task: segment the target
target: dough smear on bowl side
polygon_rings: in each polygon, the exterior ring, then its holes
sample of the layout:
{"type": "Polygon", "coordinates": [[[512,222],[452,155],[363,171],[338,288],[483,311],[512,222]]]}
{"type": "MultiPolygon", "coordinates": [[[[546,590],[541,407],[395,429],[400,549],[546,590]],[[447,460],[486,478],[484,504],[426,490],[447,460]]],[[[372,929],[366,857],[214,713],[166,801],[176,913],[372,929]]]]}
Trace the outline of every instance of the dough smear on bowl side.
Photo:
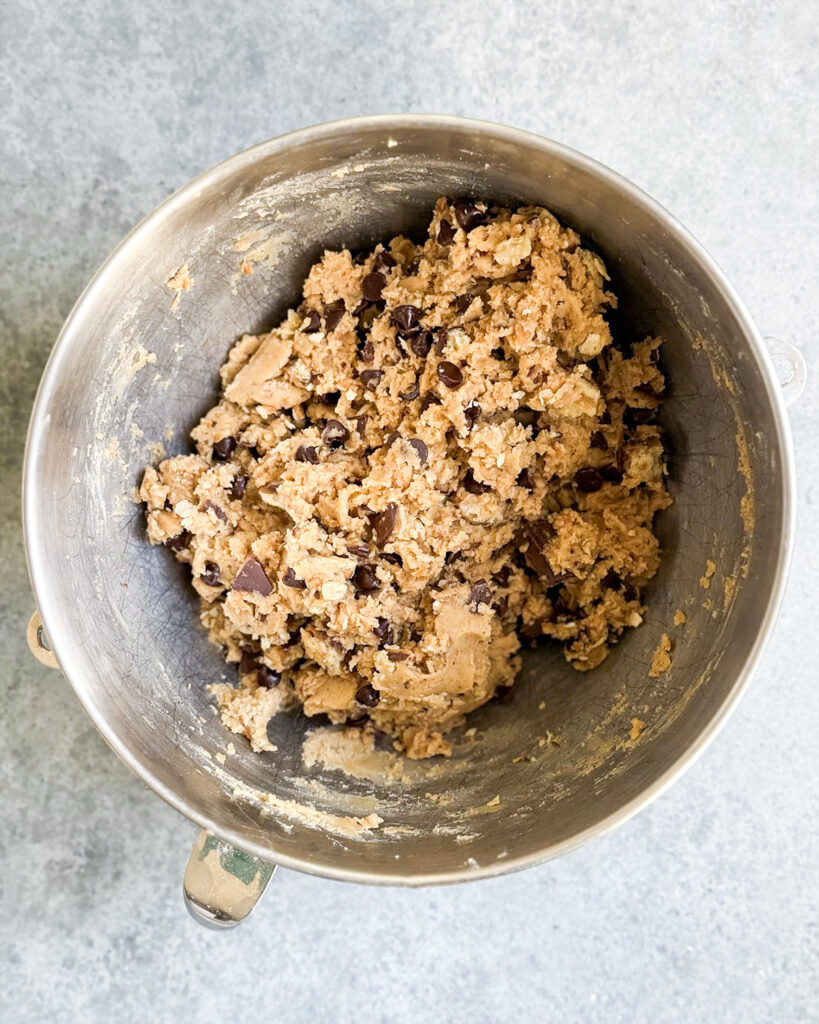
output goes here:
{"type": "Polygon", "coordinates": [[[552,638],[577,670],[597,667],[626,628],[642,622],[641,589],[659,568],[660,549],[652,528],[655,512],[668,506],[662,440],[654,420],[665,386],[658,364],[659,338],[613,340],[605,314],[616,306],[603,262],[545,209],[490,210],[481,202],[439,199],[423,245],[400,236],[366,254],[327,251],[305,280],[302,303],[267,335],[241,337],[222,368],[223,396],[192,432],[196,453],[171,458],[145,471],[141,488],[150,539],[190,565],[204,626],[239,669],[239,686],[214,685],[227,727],[248,737],[255,750],[271,749],[265,726],[277,709],[301,705],[306,715],[327,715],[332,722],[364,721],[393,737],[395,747],[413,759],[451,752],[446,734],[470,712],[513,685],[520,666],[520,645],[552,638]]]}

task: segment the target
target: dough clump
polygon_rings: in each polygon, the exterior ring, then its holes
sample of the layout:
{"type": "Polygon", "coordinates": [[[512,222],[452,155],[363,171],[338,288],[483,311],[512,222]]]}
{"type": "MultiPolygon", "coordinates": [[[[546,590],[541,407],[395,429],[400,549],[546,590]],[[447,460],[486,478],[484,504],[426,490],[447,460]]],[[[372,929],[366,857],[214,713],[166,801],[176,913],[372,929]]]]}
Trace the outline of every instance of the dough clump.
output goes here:
{"type": "Polygon", "coordinates": [[[451,752],[446,733],[493,696],[507,694],[519,670],[521,642],[558,641],[575,669],[597,667],[626,628],[642,622],[641,588],[658,570],[660,551],[652,526],[655,512],[667,506],[663,442],[654,420],[665,386],[658,364],[659,338],[613,340],[607,316],[616,306],[603,261],[543,208],[489,209],[481,202],[439,199],[422,245],[400,236],[366,254],[327,251],[306,276],[301,304],[267,335],[241,337],[221,369],[223,395],[192,432],[196,453],[174,457],[146,470],[141,488],[149,539],[190,565],[205,628],[239,670],[239,687],[213,686],[228,728],[246,735],[255,749],[272,749],[265,726],[279,708],[298,707],[336,723],[368,719],[412,759],[451,752]]]}

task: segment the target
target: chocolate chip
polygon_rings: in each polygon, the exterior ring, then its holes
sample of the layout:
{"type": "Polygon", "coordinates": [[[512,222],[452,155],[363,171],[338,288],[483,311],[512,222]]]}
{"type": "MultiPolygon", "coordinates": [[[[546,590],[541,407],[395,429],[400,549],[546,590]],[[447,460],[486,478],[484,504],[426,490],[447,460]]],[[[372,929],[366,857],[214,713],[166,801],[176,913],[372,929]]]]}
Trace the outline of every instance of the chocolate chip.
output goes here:
{"type": "Polygon", "coordinates": [[[421,311],[417,306],[407,304],[398,306],[394,309],[391,315],[391,321],[398,331],[405,334],[411,333],[418,329],[420,324],[421,311]]]}
{"type": "Polygon", "coordinates": [[[281,682],[281,673],[263,664],[258,666],[256,677],[258,685],[267,688],[274,688],[281,682]]]}
{"type": "Polygon", "coordinates": [[[441,329],[437,332],[434,347],[434,351],[436,355],[441,356],[445,350],[448,342],[448,331],[445,329],[441,329]]]}
{"type": "Polygon", "coordinates": [[[593,432],[592,433],[590,439],[590,447],[602,450],[608,450],[608,444],[605,435],[602,431],[598,430],[593,432]]]}
{"type": "Polygon", "coordinates": [[[468,429],[471,430],[474,426],[481,414],[481,408],[479,404],[473,400],[464,408],[464,414],[468,429]]]}
{"type": "Polygon", "coordinates": [[[516,484],[521,487],[526,489],[530,492],[534,492],[534,484],[531,478],[530,472],[528,468],[524,468],[518,475],[516,479],[516,484]]]}
{"type": "Polygon", "coordinates": [[[502,587],[506,587],[508,585],[511,574],[511,567],[507,565],[503,567],[495,573],[492,576],[493,581],[502,587]]]}
{"type": "Polygon", "coordinates": [[[392,552],[384,552],[379,555],[379,559],[396,566],[403,567],[403,560],[399,554],[392,552]]]}
{"type": "Polygon", "coordinates": [[[396,260],[388,251],[384,250],[376,254],[373,264],[373,268],[376,270],[387,270],[396,266],[396,260]]]}
{"type": "Polygon", "coordinates": [[[472,304],[474,296],[469,294],[465,294],[457,297],[453,303],[455,310],[459,315],[463,315],[469,308],[472,304]]]}
{"type": "Polygon", "coordinates": [[[406,276],[412,276],[416,274],[420,266],[420,258],[416,257],[405,267],[404,272],[406,276]]]}
{"type": "Polygon", "coordinates": [[[392,445],[400,436],[397,431],[392,431],[387,437],[384,442],[384,448],[389,449],[392,445]]]}
{"type": "Polygon", "coordinates": [[[421,401],[420,412],[422,413],[434,405],[441,405],[442,403],[439,397],[431,392],[425,395],[421,401]]]}
{"type": "Polygon", "coordinates": [[[455,551],[450,551],[446,553],[444,561],[446,565],[450,565],[463,558],[463,553],[459,550],[455,551]]]}
{"type": "Polygon", "coordinates": [[[366,364],[372,364],[374,357],[374,347],[372,342],[368,340],[362,347],[359,353],[359,359],[366,364]]]}
{"type": "Polygon", "coordinates": [[[397,505],[393,503],[389,503],[385,510],[374,515],[371,520],[374,541],[378,547],[383,548],[390,538],[394,530],[397,517],[397,505]]]}
{"type": "Polygon", "coordinates": [[[599,471],[592,467],[584,467],[577,471],[574,477],[575,486],[583,493],[593,493],[601,489],[604,479],[599,471]]]}
{"type": "Polygon", "coordinates": [[[200,579],[209,586],[215,587],[221,585],[221,577],[219,565],[210,561],[206,561],[204,567],[205,571],[200,575],[200,579]]]}
{"type": "Polygon", "coordinates": [[[380,642],[380,646],[389,645],[394,642],[392,626],[386,618],[379,618],[373,631],[380,642]]]}
{"type": "Polygon", "coordinates": [[[442,220],[439,225],[437,239],[438,243],[444,246],[448,246],[453,242],[455,235],[454,229],[448,221],[442,220]]]}
{"type": "Polygon", "coordinates": [[[282,580],[283,584],[291,588],[299,590],[306,590],[306,582],[296,576],[293,567],[288,567],[283,576],[282,580]]]}
{"type": "Polygon", "coordinates": [[[409,656],[406,652],[398,651],[391,651],[386,653],[390,662],[402,662],[407,660],[409,656]]]}
{"type": "Polygon", "coordinates": [[[365,276],[362,282],[362,292],[364,299],[368,302],[375,302],[379,300],[386,283],[386,278],[379,270],[375,270],[365,276]]]}
{"type": "Polygon", "coordinates": [[[504,617],[508,610],[509,601],[507,596],[502,596],[494,602],[492,606],[499,616],[504,617]]]}
{"type": "Polygon", "coordinates": [[[349,436],[349,431],[340,421],[333,419],[328,420],[322,433],[322,441],[331,448],[339,448],[345,443],[349,436]]]}
{"type": "Polygon", "coordinates": [[[355,557],[367,557],[370,553],[370,545],[364,541],[347,544],[347,552],[355,557]]]}
{"type": "Polygon", "coordinates": [[[330,334],[338,325],[343,317],[345,310],[345,305],[343,299],[339,299],[327,304],[324,308],[324,313],[325,331],[330,334]]]}
{"type": "Polygon", "coordinates": [[[371,684],[366,683],[357,690],[355,696],[355,701],[362,706],[373,708],[380,702],[380,692],[374,688],[371,684]]]}
{"type": "Polygon", "coordinates": [[[212,454],[213,460],[222,462],[227,461],[236,449],[237,445],[236,438],[229,436],[218,441],[213,445],[212,454]]]}
{"type": "Polygon", "coordinates": [[[256,656],[252,649],[243,650],[239,664],[239,673],[242,675],[247,675],[256,670],[257,666],[256,656]]]}
{"type": "Polygon", "coordinates": [[[406,402],[413,401],[419,397],[419,388],[417,382],[406,391],[399,393],[399,397],[401,400],[406,402]]]}
{"type": "Polygon", "coordinates": [[[366,414],[356,417],[356,430],[360,438],[364,438],[369,417],[366,414]]]}
{"type": "Polygon", "coordinates": [[[465,490],[469,493],[475,495],[481,495],[491,491],[491,486],[476,480],[471,469],[469,469],[464,478],[463,485],[465,490]]]}
{"type": "Polygon", "coordinates": [[[428,449],[425,443],[419,439],[410,439],[408,443],[415,451],[422,466],[428,462],[428,449]]]}
{"type": "Polygon", "coordinates": [[[377,592],[380,588],[380,583],[373,566],[368,564],[363,564],[356,567],[352,577],[352,583],[357,593],[362,594],[371,594],[377,592]]]}
{"type": "Polygon", "coordinates": [[[458,199],[453,204],[453,208],[457,222],[464,231],[468,232],[483,222],[485,215],[477,206],[474,202],[468,199],[458,199]]]}
{"type": "Polygon", "coordinates": [[[623,472],[613,463],[600,468],[599,472],[603,479],[611,483],[618,484],[622,482],[623,478],[623,472]]]}
{"type": "Polygon", "coordinates": [[[361,372],[360,375],[360,379],[365,388],[371,391],[375,391],[380,380],[383,374],[381,370],[368,369],[361,372]]]}
{"type": "Polygon", "coordinates": [[[256,593],[262,596],[267,596],[274,590],[260,561],[255,556],[249,556],[240,568],[233,582],[231,589],[237,591],[242,591],[256,593]]]}
{"type": "Polygon", "coordinates": [[[202,507],[204,511],[212,511],[221,522],[228,523],[228,517],[224,510],[214,502],[207,498],[202,507]]]}
{"type": "Polygon", "coordinates": [[[491,600],[491,592],[489,587],[485,580],[480,580],[472,585],[469,596],[469,604],[474,605],[476,611],[480,604],[484,604],[489,605],[491,600]]]}
{"type": "Polygon", "coordinates": [[[317,333],[321,328],[321,323],[319,315],[315,310],[309,310],[306,315],[301,327],[302,332],[307,333],[317,333]]]}
{"type": "Polygon", "coordinates": [[[534,410],[528,407],[522,406],[513,413],[513,419],[516,424],[526,427],[534,427],[537,423],[538,417],[538,413],[534,410]]]}
{"type": "Polygon", "coordinates": [[[182,551],[187,545],[191,538],[191,534],[187,530],[182,530],[182,532],[176,536],[169,538],[164,541],[164,546],[168,548],[175,553],[182,551]]]}
{"type": "Polygon", "coordinates": [[[415,337],[410,341],[410,347],[413,353],[420,358],[426,358],[429,352],[433,342],[433,335],[431,331],[423,330],[415,337]]]}
{"type": "Polygon", "coordinates": [[[252,458],[257,461],[263,456],[259,449],[256,445],[249,445],[247,449],[252,458]]]}
{"type": "Polygon", "coordinates": [[[296,461],[316,465],[319,463],[319,459],[316,447],[302,445],[297,449],[295,457],[296,461]]]}
{"type": "Polygon", "coordinates": [[[461,371],[455,364],[448,361],[443,361],[437,365],[437,375],[447,388],[454,390],[458,389],[463,383],[463,375],[461,371]]]}
{"type": "Polygon", "coordinates": [[[554,535],[554,530],[547,520],[523,521],[521,532],[521,540],[528,545],[525,555],[526,563],[543,581],[548,586],[552,586],[565,579],[569,578],[569,574],[556,574],[545,555],[543,550],[554,535]]]}
{"type": "Polygon", "coordinates": [[[228,490],[231,497],[236,500],[239,500],[245,496],[246,491],[249,478],[245,475],[237,475],[233,480],[228,490]]]}

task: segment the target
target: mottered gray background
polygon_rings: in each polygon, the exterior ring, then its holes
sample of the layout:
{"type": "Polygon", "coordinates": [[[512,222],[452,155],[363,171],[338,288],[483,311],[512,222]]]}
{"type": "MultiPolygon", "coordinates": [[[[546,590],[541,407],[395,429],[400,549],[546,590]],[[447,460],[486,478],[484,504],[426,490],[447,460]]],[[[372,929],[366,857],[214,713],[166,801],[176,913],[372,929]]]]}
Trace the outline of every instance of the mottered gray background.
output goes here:
{"type": "Polygon", "coordinates": [[[819,475],[816,307],[819,290],[819,14],[805,0],[521,2],[353,0],[252,3],[227,0],[55,3],[0,0],[0,557],[2,561],[0,671],[0,1016],[5,1022],[218,1021],[237,1018],[247,1022],[492,1021],[628,1022],[819,1021],[819,796],[816,597],[819,475]],[[799,522],[791,583],[774,639],[740,708],[706,755],[659,801],[618,831],[557,862],[498,880],[427,891],[378,890],[280,872],[255,916],[235,934],[209,934],[186,918],[179,883],[195,829],[144,787],[106,748],[63,679],[34,663],[24,643],[25,624],[33,608],[21,541],[19,487],[25,428],[40,373],[63,320],[88,277],[125,233],[171,191],[219,160],[269,136],[331,118],[383,112],[439,112],[483,117],[543,133],[584,151],[635,181],[673,211],[709,249],[744,297],[763,332],[802,346],[809,363],[809,388],[791,412],[799,471],[799,522]]]}

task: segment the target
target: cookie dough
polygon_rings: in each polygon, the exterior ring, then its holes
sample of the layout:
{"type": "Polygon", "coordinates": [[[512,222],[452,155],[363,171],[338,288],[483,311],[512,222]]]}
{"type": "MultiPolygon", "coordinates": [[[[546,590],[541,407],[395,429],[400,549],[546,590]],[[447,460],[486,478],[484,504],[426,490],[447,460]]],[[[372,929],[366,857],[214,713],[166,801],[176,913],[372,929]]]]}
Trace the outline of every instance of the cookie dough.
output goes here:
{"type": "Polygon", "coordinates": [[[661,435],[653,422],[665,385],[658,363],[660,338],[612,340],[607,314],[616,307],[603,261],[542,207],[498,211],[476,201],[439,199],[423,244],[400,236],[366,254],[326,251],[305,279],[302,303],[268,334],[241,337],[222,368],[222,397],[192,432],[195,451],[147,469],[141,487],[150,539],[190,565],[205,628],[239,670],[238,687],[214,686],[228,728],[246,735],[255,749],[270,749],[265,726],[277,709],[295,706],[336,723],[368,719],[412,759],[451,752],[446,734],[472,710],[510,689],[520,668],[520,643],[559,642],[575,669],[599,666],[623,631],[642,622],[641,588],[657,571],[661,553],[652,526],[655,513],[668,505],[661,435]]]}

